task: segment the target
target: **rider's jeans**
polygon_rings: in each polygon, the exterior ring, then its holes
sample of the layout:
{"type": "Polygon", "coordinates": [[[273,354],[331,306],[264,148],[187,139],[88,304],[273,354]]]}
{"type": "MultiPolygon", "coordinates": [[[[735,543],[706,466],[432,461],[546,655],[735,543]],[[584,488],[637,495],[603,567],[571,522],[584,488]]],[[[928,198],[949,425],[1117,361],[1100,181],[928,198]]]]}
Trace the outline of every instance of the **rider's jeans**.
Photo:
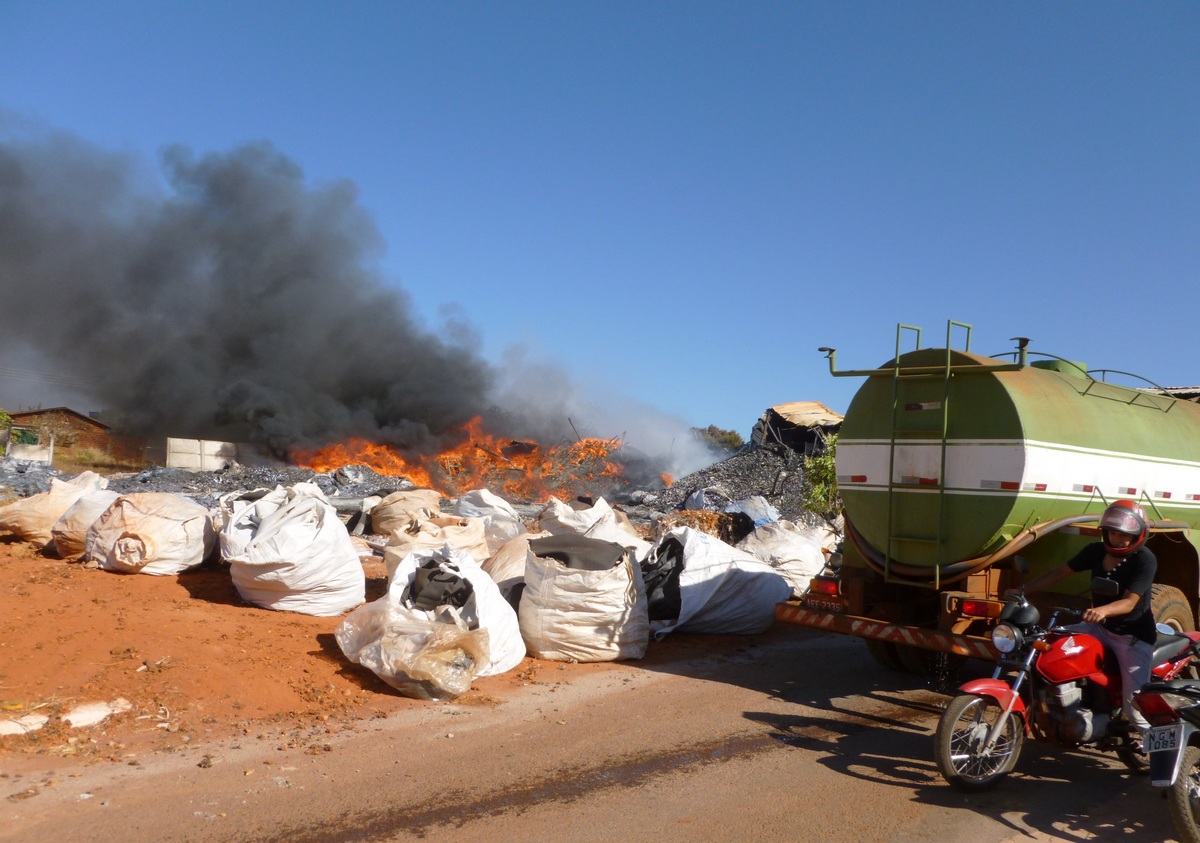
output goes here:
{"type": "Polygon", "coordinates": [[[1153,655],[1153,646],[1131,635],[1115,634],[1099,624],[1085,622],[1071,625],[1069,629],[1090,634],[1097,638],[1107,650],[1112,652],[1118,663],[1123,679],[1122,697],[1123,701],[1123,709],[1126,719],[1144,732],[1150,725],[1132,703],[1133,694],[1149,681],[1153,655]]]}

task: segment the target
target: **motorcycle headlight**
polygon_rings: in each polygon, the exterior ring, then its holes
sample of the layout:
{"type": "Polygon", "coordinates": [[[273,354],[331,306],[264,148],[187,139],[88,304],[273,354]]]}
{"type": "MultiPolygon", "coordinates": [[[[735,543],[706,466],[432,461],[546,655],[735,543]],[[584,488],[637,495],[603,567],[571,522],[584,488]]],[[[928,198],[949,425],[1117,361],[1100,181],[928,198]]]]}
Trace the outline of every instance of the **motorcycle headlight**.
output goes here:
{"type": "Polygon", "coordinates": [[[1021,643],[1022,637],[1018,629],[1006,623],[1001,623],[992,628],[991,635],[992,646],[1001,654],[1008,654],[1016,650],[1021,643]]]}

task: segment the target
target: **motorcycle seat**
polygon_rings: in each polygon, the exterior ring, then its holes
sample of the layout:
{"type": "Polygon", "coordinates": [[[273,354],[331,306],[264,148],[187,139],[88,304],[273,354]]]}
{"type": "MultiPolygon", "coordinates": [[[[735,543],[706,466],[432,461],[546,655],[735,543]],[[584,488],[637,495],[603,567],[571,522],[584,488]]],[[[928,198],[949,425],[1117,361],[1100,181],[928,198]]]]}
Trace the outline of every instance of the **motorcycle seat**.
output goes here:
{"type": "Polygon", "coordinates": [[[1157,665],[1174,658],[1191,644],[1191,639],[1185,635],[1169,634],[1159,632],[1153,648],[1152,664],[1157,665]]]}

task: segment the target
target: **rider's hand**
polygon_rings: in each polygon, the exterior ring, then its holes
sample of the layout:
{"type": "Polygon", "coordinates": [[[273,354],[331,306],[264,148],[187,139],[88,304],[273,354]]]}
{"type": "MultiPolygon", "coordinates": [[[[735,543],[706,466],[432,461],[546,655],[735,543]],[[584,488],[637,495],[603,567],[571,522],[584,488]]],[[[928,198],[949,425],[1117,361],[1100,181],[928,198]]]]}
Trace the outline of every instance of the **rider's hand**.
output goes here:
{"type": "Polygon", "coordinates": [[[1083,612],[1082,619],[1087,622],[1094,623],[1102,623],[1106,616],[1108,614],[1097,607],[1090,607],[1083,612]]]}

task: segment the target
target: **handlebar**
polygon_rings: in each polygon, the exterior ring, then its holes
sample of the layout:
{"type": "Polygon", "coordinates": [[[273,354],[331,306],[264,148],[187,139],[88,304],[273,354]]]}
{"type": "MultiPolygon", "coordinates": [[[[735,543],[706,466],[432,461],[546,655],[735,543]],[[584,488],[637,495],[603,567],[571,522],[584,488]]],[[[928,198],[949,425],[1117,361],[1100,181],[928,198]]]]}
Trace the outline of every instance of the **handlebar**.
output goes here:
{"type": "Polygon", "coordinates": [[[1065,631],[1066,627],[1061,623],[1065,616],[1066,622],[1082,619],[1084,611],[1066,607],[1053,607],[1051,617],[1046,631],[1065,631]]]}

